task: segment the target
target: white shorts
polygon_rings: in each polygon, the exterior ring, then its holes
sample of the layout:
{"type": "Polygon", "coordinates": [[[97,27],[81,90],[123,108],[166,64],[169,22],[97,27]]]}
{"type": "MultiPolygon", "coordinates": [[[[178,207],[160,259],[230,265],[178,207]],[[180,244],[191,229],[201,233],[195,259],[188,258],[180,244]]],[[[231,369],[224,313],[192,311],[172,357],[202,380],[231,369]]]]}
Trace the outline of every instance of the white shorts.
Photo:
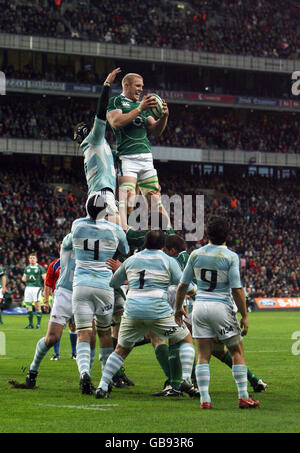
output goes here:
{"type": "Polygon", "coordinates": [[[123,316],[121,322],[118,338],[118,342],[122,347],[129,348],[134,346],[134,344],[144,338],[146,332],[150,329],[152,333],[162,340],[171,340],[175,343],[182,341],[189,333],[189,331],[185,325],[180,326],[176,323],[173,315],[172,314],[164,318],[156,319],[145,319],[147,320],[128,318],[123,316]]]}
{"type": "Polygon", "coordinates": [[[101,195],[107,205],[106,210],[107,215],[112,216],[117,216],[119,215],[119,211],[116,203],[115,196],[113,192],[109,190],[104,190],[100,191],[93,192],[89,195],[85,205],[87,206],[89,199],[93,196],[97,194],[101,195]]]}
{"type": "Polygon", "coordinates": [[[42,293],[42,289],[39,287],[33,287],[27,286],[26,288],[25,286],[24,299],[25,304],[30,304],[35,302],[39,302],[41,301],[42,293]]]}
{"type": "Polygon", "coordinates": [[[49,317],[49,322],[53,322],[61,325],[65,328],[67,323],[72,317],[72,293],[73,292],[59,286],[55,291],[53,297],[53,306],[51,310],[50,319],[49,317]]]}
{"type": "Polygon", "coordinates": [[[157,172],[154,167],[152,153],[143,153],[139,154],[125,155],[119,157],[118,176],[128,176],[136,178],[138,182],[149,178],[157,175],[157,172]]]}
{"type": "Polygon", "coordinates": [[[3,295],[2,288],[0,288],[0,300],[3,299],[3,295]]]}
{"type": "Polygon", "coordinates": [[[91,328],[95,316],[96,321],[96,326],[100,328],[105,328],[111,325],[114,305],[114,291],[91,287],[83,286],[76,286],[73,288],[72,309],[74,315],[76,327],[79,330],[85,328],[91,328]]]}
{"type": "Polygon", "coordinates": [[[240,327],[236,315],[233,308],[221,302],[203,302],[194,302],[193,306],[192,317],[193,338],[213,338],[217,337],[218,339],[226,344],[226,341],[235,336],[240,336],[240,340],[242,340],[240,327]]]}

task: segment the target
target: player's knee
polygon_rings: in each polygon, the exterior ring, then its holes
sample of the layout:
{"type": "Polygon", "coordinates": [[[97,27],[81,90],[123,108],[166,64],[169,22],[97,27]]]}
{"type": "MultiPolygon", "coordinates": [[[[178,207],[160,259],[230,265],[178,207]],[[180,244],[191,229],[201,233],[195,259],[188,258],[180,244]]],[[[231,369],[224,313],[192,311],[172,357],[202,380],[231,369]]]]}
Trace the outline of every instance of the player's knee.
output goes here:
{"type": "Polygon", "coordinates": [[[222,340],[223,342],[230,351],[233,352],[239,353],[239,354],[243,352],[241,347],[242,337],[239,333],[238,335],[233,336],[228,339],[222,340]]]}
{"type": "Polygon", "coordinates": [[[135,196],[135,192],[136,188],[135,184],[131,183],[122,183],[119,187],[119,200],[120,200],[124,199],[124,195],[128,197],[129,196],[135,196]]]}
{"type": "Polygon", "coordinates": [[[61,336],[59,333],[55,332],[48,332],[45,338],[45,343],[48,348],[53,346],[60,340],[61,336]]]}

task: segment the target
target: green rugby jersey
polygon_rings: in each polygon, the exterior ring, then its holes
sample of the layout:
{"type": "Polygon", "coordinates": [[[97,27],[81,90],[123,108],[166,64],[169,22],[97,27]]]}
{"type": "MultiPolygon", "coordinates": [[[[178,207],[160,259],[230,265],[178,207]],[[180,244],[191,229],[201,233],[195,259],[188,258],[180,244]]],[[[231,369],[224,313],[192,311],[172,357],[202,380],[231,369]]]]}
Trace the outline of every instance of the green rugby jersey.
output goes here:
{"type": "Polygon", "coordinates": [[[177,260],[177,261],[182,271],[183,271],[187,263],[189,258],[189,254],[185,251],[181,251],[178,256],[174,258],[177,260]]]}
{"type": "MultiPolygon", "coordinates": [[[[144,246],[144,240],[146,235],[148,231],[142,230],[136,230],[130,227],[126,234],[127,239],[129,246],[131,250],[142,250],[144,246]]],[[[172,227],[168,227],[165,232],[166,236],[174,235],[175,233],[172,227]]]]}
{"type": "MultiPolygon", "coordinates": [[[[131,123],[120,129],[112,128],[116,140],[117,150],[117,156],[129,155],[134,154],[151,153],[151,145],[147,135],[147,117],[152,116],[148,110],[147,110],[140,113],[131,123]]],[[[139,106],[140,102],[139,101],[135,102],[127,98],[122,94],[111,98],[110,97],[108,105],[107,113],[116,110],[121,110],[124,114],[128,113],[139,106]]]]}
{"type": "Polygon", "coordinates": [[[25,268],[24,273],[26,275],[27,279],[26,283],[26,287],[42,287],[43,283],[42,274],[46,274],[46,269],[42,266],[38,264],[35,266],[30,266],[30,265],[25,268]]]}

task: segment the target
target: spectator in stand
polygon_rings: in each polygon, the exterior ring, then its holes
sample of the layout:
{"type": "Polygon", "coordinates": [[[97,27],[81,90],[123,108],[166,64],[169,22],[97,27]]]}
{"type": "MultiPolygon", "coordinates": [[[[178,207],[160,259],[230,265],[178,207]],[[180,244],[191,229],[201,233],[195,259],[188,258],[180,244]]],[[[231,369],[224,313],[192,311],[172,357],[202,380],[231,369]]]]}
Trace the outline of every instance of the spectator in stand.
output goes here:
{"type": "MultiPolygon", "coordinates": [[[[182,105],[170,105],[170,119],[162,137],[149,137],[153,146],[164,146],[198,148],[207,149],[240,150],[269,152],[300,153],[300,141],[299,114],[261,111],[243,111],[243,115],[239,110],[232,109],[191,107],[187,109],[182,105]]],[[[71,141],[73,136],[73,125],[83,121],[89,124],[93,121],[91,112],[95,111],[95,101],[81,100],[74,98],[67,100],[53,96],[45,98],[28,96],[9,96],[9,103],[0,106],[0,136],[10,138],[24,138],[48,140],[62,140],[71,141]]],[[[114,139],[111,129],[107,127],[107,139],[111,146],[114,146],[114,139]]]]}
{"type": "Polygon", "coordinates": [[[184,50],[278,58],[297,58],[299,53],[299,33],[298,20],[300,7],[296,3],[283,0],[239,0],[233,5],[232,0],[205,0],[185,2],[180,9],[172,0],[148,0],[138,3],[133,0],[124,1],[114,5],[108,0],[102,0],[100,5],[98,1],[94,0],[87,4],[77,3],[75,10],[72,3],[63,6],[58,10],[53,5],[41,7],[35,4],[27,5],[12,1],[7,3],[0,18],[0,27],[2,32],[61,38],[69,38],[111,43],[153,47],[171,48],[184,50]]]}

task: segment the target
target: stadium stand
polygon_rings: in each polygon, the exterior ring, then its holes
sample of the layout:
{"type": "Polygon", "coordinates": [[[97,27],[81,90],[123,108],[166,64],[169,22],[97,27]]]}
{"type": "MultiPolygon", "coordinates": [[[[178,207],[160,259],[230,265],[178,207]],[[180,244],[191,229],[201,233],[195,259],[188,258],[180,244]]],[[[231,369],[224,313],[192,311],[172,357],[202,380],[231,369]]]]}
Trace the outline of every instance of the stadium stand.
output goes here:
{"type": "MultiPolygon", "coordinates": [[[[299,256],[295,251],[295,244],[299,243],[300,195],[299,181],[292,178],[281,180],[259,177],[230,177],[211,175],[198,176],[195,172],[191,173],[191,167],[184,173],[177,171],[171,175],[167,166],[158,169],[163,193],[171,196],[175,194],[203,194],[204,189],[213,189],[214,193],[205,198],[205,217],[215,214],[226,214],[231,218],[232,230],[228,245],[240,254],[241,262],[241,275],[248,293],[255,297],[285,297],[300,296],[299,266],[300,262],[299,256]]],[[[51,175],[47,169],[41,166],[39,172],[26,167],[25,161],[13,170],[1,169],[0,174],[0,261],[5,267],[8,277],[8,284],[13,291],[14,302],[22,299],[24,288],[21,279],[27,255],[32,250],[38,251],[39,263],[47,266],[54,257],[58,243],[69,231],[73,220],[84,213],[84,205],[86,196],[83,170],[79,174],[63,171],[51,175]],[[67,191],[60,193],[48,183],[59,181],[73,184],[75,189],[82,188],[81,194],[77,195],[67,191]]],[[[203,241],[196,243],[189,243],[189,250],[199,247],[203,241]]]]}
{"type": "MultiPolygon", "coordinates": [[[[193,107],[187,108],[183,105],[174,105],[170,106],[170,119],[166,130],[162,136],[152,140],[152,145],[209,149],[242,150],[289,153],[300,153],[299,114],[244,110],[212,108],[212,109],[193,107]]],[[[48,96],[44,98],[40,96],[33,98],[29,96],[22,96],[22,103],[19,96],[11,96],[11,103],[0,106],[0,135],[4,137],[61,140],[72,140],[73,134],[73,125],[81,121],[92,122],[95,109],[95,101],[82,99],[48,96]]],[[[107,137],[110,144],[114,145],[113,133],[108,125],[107,130],[107,137]]]]}
{"type": "Polygon", "coordinates": [[[298,24],[299,6],[296,2],[283,0],[274,1],[268,0],[246,0],[233,3],[232,0],[192,1],[179,3],[168,0],[148,0],[138,3],[133,0],[123,1],[113,5],[109,0],[103,0],[100,7],[97,1],[88,2],[66,2],[59,8],[55,8],[52,1],[33,2],[29,5],[19,1],[4,2],[5,12],[0,19],[1,32],[90,40],[109,43],[168,48],[229,54],[235,54],[279,58],[297,58],[299,54],[299,28],[298,24]]]}

